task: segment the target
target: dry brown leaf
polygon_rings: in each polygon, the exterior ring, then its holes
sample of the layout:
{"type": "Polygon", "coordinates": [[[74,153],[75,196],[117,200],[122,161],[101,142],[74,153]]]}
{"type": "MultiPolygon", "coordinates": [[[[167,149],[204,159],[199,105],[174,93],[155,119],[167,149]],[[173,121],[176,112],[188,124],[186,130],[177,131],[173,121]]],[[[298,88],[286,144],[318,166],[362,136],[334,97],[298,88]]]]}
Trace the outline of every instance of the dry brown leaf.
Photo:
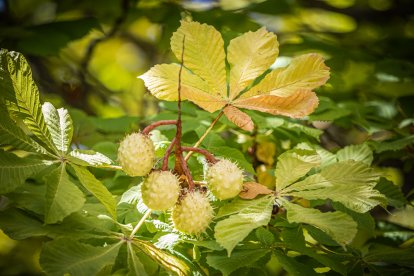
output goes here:
{"type": "Polygon", "coordinates": [[[224,108],[224,113],[227,118],[236,125],[242,129],[248,131],[253,131],[254,127],[254,124],[249,115],[248,115],[237,108],[229,105],[224,108]]]}
{"type": "Polygon", "coordinates": [[[258,196],[259,195],[264,195],[273,193],[274,191],[270,189],[265,186],[255,182],[247,182],[243,184],[243,191],[238,196],[244,199],[252,199],[258,196]]]}

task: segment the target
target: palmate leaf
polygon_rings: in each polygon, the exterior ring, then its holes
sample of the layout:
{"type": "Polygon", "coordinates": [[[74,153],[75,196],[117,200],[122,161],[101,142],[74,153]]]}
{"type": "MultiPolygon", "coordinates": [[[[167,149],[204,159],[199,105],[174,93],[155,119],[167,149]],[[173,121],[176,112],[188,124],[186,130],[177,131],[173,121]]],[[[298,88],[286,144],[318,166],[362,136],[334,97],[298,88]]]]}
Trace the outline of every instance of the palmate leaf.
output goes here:
{"type": "Polygon", "coordinates": [[[73,134],[73,126],[71,118],[67,110],[63,108],[57,109],[50,103],[45,102],[42,107],[42,111],[44,116],[47,127],[50,133],[54,144],[59,151],[63,154],[67,153],[69,149],[71,142],[73,134]]]}
{"type": "Polygon", "coordinates": [[[0,150],[0,194],[8,193],[14,190],[21,185],[23,185],[26,179],[40,171],[48,167],[53,162],[38,159],[28,158],[18,158],[15,154],[7,152],[0,150]]]}
{"type": "Polygon", "coordinates": [[[342,149],[337,152],[337,157],[338,161],[343,161],[350,160],[359,161],[364,163],[368,165],[371,165],[373,159],[373,155],[372,151],[367,144],[361,144],[359,145],[351,145],[346,147],[342,149]]]}
{"type": "Polygon", "coordinates": [[[307,246],[305,239],[303,235],[303,231],[301,227],[297,228],[284,228],[281,234],[281,236],[287,248],[308,256],[316,260],[322,264],[338,272],[342,275],[346,275],[346,268],[341,262],[337,261],[333,258],[331,258],[327,255],[323,253],[323,254],[318,253],[317,250],[307,246]]]}
{"type": "Polygon", "coordinates": [[[96,179],[94,175],[90,172],[89,172],[87,168],[83,167],[73,164],[71,166],[75,171],[75,173],[82,185],[98,199],[105,207],[108,212],[112,217],[112,218],[116,219],[116,202],[113,196],[103,184],[103,183],[96,179]]]}
{"type": "Polygon", "coordinates": [[[75,184],[71,182],[65,168],[65,163],[56,168],[48,174],[46,175],[45,180],[47,186],[46,195],[45,223],[50,224],[61,221],[68,215],[81,209],[85,201],[84,195],[75,184]]]}
{"type": "Polygon", "coordinates": [[[192,269],[185,261],[157,248],[149,242],[141,240],[136,239],[132,241],[135,246],[140,250],[144,252],[144,253],[152,258],[157,262],[163,266],[168,270],[172,271],[181,276],[191,275],[192,269]]]}
{"type": "Polygon", "coordinates": [[[227,250],[229,256],[238,243],[244,239],[254,229],[264,225],[267,225],[271,217],[271,212],[274,200],[273,196],[265,196],[259,199],[244,201],[236,200],[224,207],[227,209],[217,216],[223,216],[223,213],[230,214],[236,210],[238,210],[238,212],[222,220],[217,223],[214,230],[215,232],[214,236],[217,242],[227,250]]]}
{"type": "Polygon", "coordinates": [[[17,127],[15,122],[11,119],[8,113],[4,110],[0,108],[0,145],[10,145],[17,149],[18,149],[30,152],[35,152],[45,154],[48,152],[43,147],[33,140],[18,127],[17,127]]]}
{"type": "Polygon", "coordinates": [[[301,177],[307,174],[311,169],[320,165],[321,159],[318,154],[314,151],[310,150],[297,149],[293,149],[285,152],[279,156],[278,161],[275,172],[276,180],[276,190],[278,191],[282,190],[297,180],[301,177]]]}
{"type": "Polygon", "coordinates": [[[339,211],[323,213],[317,209],[309,208],[305,208],[299,205],[282,200],[283,207],[287,210],[287,218],[289,222],[294,223],[303,223],[312,225],[326,233],[334,239],[338,244],[343,245],[349,244],[353,239],[357,232],[357,223],[348,215],[344,213],[339,211]]]}
{"type": "Polygon", "coordinates": [[[95,275],[103,268],[108,265],[113,264],[120,248],[123,243],[121,240],[119,243],[98,247],[92,246],[78,241],[66,238],[62,238],[46,243],[40,255],[40,264],[47,275],[63,275],[67,274],[74,275],[95,275]]]}
{"type": "Polygon", "coordinates": [[[77,165],[84,166],[90,166],[100,168],[104,168],[109,166],[113,164],[113,161],[109,158],[101,153],[97,152],[93,150],[80,150],[76,149],[76,150],[71,151],[67,157],[69,161],[77,165]]]}
{"type": "Polygon", "coordinates": [[[223,273],[224,276],[229,275],[234,271],[240,268],[250,266],[270,252],[270,249],[246,249],[244,250],[235,250],[230,257],[221,253],[212,253],[207,255],[207,264],[223,273]]]}
{"type": "MultiPolygon", "coordinates": [[[[182,21],[181,26],[173,35],[171,39],[171,48],[179,61],[184,47],[183,69],[181,81],[182,87],[182,99],[188,99],[211,113],[226,107],[225,114],[232,122],[246,130],[252,130],[252,122],[248,115],[237,110],[243,108],[297,118],[302,117],[312,112],[318,104],[318,99],[312,90],[324,84],[329,77],[329,68],[325,65],[322,57],[317,54],[307,54],[293,59],[291,64],[286,68],[277,69],[266,75],[259,83],[243,94],[246,89],[269,68],[278,54],[278,43],[275,35],[262,28],[254,32],[248,32],[230,41],[227,51],[227,59],[230,65],[229,79],[230,83],[226,85],[225,56],[221,35],[213,27],[195,22],[182,21]]],[[[140,77],[153,95],[162,100],[177,100],[179,66],[170,64],[162,64],[155,66],[140,77]]]]}
{"type": "Polygon", "coordinates": [[[377,205],[386,203],[386,197],[374,188],[379,179],[379,175],[375,172],[367,165],[361,162],[357,162],[349,160],[330,165],[322,169],[320,173],[312,175],[302,181],[295,183],[281,191],[281,195],[287,195],[305,198],[310,200],[317,199],[330,199],[341,203],[348,208],[361,213],[367,212],[377,205]]]}
{"type": "Polygon", "coordinates": [[[9,52],[6,50],[1,50],[0,53],[1,57],[0,70],[1,77],[0,78],[6,80],[2,86],[4,92],[5,92],[4,96],[2,95],[6,100],[9,110],[22,117],[24,122],[29,130],[52,151],[57,152],[57,148],[53,143],[51,135],[44,119],[40,102],[38,89],[32,77],[32,73],[29,65],[25,59],[20,53],[14,52],[9,52]]]}

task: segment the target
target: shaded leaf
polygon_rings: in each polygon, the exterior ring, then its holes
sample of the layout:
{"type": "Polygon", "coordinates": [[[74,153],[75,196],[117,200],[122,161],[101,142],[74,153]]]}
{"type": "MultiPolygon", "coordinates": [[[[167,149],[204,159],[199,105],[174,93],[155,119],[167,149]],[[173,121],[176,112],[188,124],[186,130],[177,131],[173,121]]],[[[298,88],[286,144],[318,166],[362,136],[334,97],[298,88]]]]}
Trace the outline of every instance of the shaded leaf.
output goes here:
{"type": "Polygon", "coordinates": [[[72,275],[95,275],[103,268],[108,265],[113,264],[123,241],[121,241],[115,244],[98,247],[92,246],[78,241],[64,238],[48,242],[44,246],[40,256],[40,263],[44,271],[49,275],[63,275],[68,273],[72,275]]]}
{"type": "Polygon", "coordinates": [[[64,163],[46,175],[45,179],[47,187],[46,192],[46,196],[45,223],[50,224],[61,221],[68,215],[81,209],[85,201],[83,194],[75,184],[71,182],[65,168],[64,163]]]}
{"type": "Polygon", "coordinates": [[[0,150],[0,194],[8,193],[14,190],[18,187],[24,184],[25,180],[51,165],[53,162],[38,159],[28,158],[18,158],[15,154],[7,152],[0,150]]]}
{"type": "Polygon", "coordinates": [[[313,268],[295,260],[296,259],[288,256],[283,252],[277,249],[274,253],[278,261],[283,268],[284,269],[291,275],[295,275],[299,276],[306,275],[318,275],[313,269],[313,268]]]}
{"type": "Polygon", "coordinates": [[[383,177],[381,177],[379,182],[378,183],[375,187],[375,189],[379,191],[382,194],[386,196],[389,205],[394,207],[399,208],[403,207],[407,202],[407,200],[402,192],[399,187],[392,182],[383,177]]]}
{"type": "Polygon", "coordinates": [[[248,250],[235,250],[231,256],[229,257],[225,255],[221,254],[213,253],[207,255],[207,264],[223,273],[223,275],[230,275],[234,271],[240,268],[250,266],[270,252],[270,249],[250,249],[248,250]]]}
{"type": "Polygon", "coordinates": [[[264,245],[269,246],[273,244],[275,240],[273,233],[263,227],[260,227],[256,229],[255,234],[258,240],[264,245]]]}

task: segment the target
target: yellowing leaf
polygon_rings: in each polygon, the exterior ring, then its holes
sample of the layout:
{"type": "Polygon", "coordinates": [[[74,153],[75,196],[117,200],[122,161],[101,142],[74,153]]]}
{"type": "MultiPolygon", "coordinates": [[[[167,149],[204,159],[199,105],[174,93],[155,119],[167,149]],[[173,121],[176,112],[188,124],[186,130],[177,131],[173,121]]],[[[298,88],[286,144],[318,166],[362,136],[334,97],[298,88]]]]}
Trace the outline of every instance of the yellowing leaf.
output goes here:
{"type": "Polygon", "coordinates": [[[257,146],[256,152],[256,156],[258,160],[263,162],[268,165],[272,165],[274,162],[275,161],[274,158],[273,158],[276,153],[276,147],[275,143],[266,141],[266,142],[259,143],[257,146]]]}
{"type": "Polygon", "coordinates": [[[268,69],[274,62],[278,54],[278,42],[276,36],[263,27],[255,32],[248,32],[230,41],[230,43],[227,49],[227,57],[228,61],[231,66],[230,73],[230,93],[229,97],[233,99],[254,80],[268,69]]]}
{"type": "MultiPolygon", "coordinates": [[[[230,71],[226,73],[224,43],[220,33],[211,26],[194,22],[182,21],[180,27],[173,35],[171,39],[171,49],[184,66],[181,78],[181,91],[182,99],[187,99],[209,112],[213,112],[224,108],[224,114],[235,124],[245,130],[251,130],[255,127],[250,117],[237,108],[243,108],[295,118],[303,117],[311,113],[318,106],[318,98],[312,90],[324,84],[329,77],[329,68],[325,65],[322,57],[317,54],[306,54],[293,59],[290,65],[286,68],[279,68],[266,75],[257,85],[250,87],[273,63],[279,52],[276,35],[262,28],[254,32],[248,32],[230,41],[228,48],[227,60],[230,65],[230,71]],[[229,74],[229,83],[225,82],[229,74]]],[[[162,64],[155,66],[141,77],[152,94],[163,100],[177,100],[179,66],[162,64]]]]}
{"type": "Polygon", "coordinates": [[[236,125],[242,129],[248,131],[253,131],[254,127],[254,124],[250,117],[250,116],[243,112],[233,106],[229,105],[224,108],[224,113],[226,117],[236,125]]]}
{"type": "Polygon", "coordinates": [[[282,97],[271,95],[262,95],[254,96],[250,98],[239,99],[233,102],[233,105],[240,108],[244,108],[268,113],[276,115],[282,115],[294,118],[300,118],[305,116],[310,113],[317,107],[318,103],[318,99],[315,93],[309,90],[299,90],[287,97],[282,97]]]}
{"type": "MultiPolygon", "coordinates": [[[[144,81],[147,87],[155,97],[163,100],[174,101],[178,99],[178,91],[179,65],[175,64],[162,64],[160,65],[156,65],[147,72],[139,77],[144,81]]],[[[220,97],[212,95],[209,87],[205,81],[198,76],[191,73],[187,69],[183,68],[181,78],[181,96],[183,100],[188,99],[199,105],[202,108],[210,112],[213,112],[223,107],[225,103],[223,101],[220,97]]]]}
{"type": "Polygon", "coordinates": [[[171,39],[171,48],[178,60],[181,60],[184,36],[185,36],[184,62],[185,66],[206,81],[215,95],[219,95],[223,97],[227,96],[226,74],[225,63],[224,43],[220,33],[213,27],[206,24],[201,24],[197,22],[193,22],[181,21],[181,26],[173,35],[171,39]]]}
{"type": "Polygon", "coordinates": [[[293,59],[288,67],[274,70],[267,75],[265,77],[260,83],[241,96],[244,99],[259,95],[272,95],[282,97],[288,97],[298,91],[309,90],[309,91],[322,85],[329,79],[329,67],[326,66],[322,57],[318,54],[305,54],[293,59]]]}

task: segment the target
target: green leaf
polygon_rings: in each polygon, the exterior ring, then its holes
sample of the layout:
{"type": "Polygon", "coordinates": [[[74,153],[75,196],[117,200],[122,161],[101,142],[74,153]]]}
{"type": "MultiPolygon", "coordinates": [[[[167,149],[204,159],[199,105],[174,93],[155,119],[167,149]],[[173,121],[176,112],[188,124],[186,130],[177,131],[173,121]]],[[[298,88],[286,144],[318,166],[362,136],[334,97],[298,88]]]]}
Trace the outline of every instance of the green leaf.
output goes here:
{"type": "Polygon", "coordinates": [[[407,136],[402,138],[391,141],[380,141],[382,142],[373,141],[370,143],[373,147],[376,153],[381,153],[387,151],[395,151],[403,149],[408,146],[414,144],[414,135],[410,135],[412,136],[407,136]]]}
{"type": "Polygon", "coordinates": [[[412,267],[413,263],[414,255],[414,248],[396,248],[389,246],[378,244],[371,245],[367,254],[363,258],[364,261],[368,263],[382,263],[395,264],[403,266],[407,266],[412,267]]]}
{"type": "Polygon", "coordinates": [[[342,149],[337,152],[337,158],[339,162],[344,161],[350,160],[359,161],[368,165],[372,165],[371,164],[373,160],[373,155],[372,151],[367,144],[361,144],[359,145],[351,145],[346,147],[342,149]]]}
{"type": "Polygon", "coordinates": [[[1,117],[0,124],[0,144],[5,145],[10,145],[18,149],[31,152],[35,152],[45,154],[48,152],[40,145],[29,137],[24,131],[17,127],[16,122],[14,122],[6,111],[0,108],[0,119],[1,117]]]}
{"type": "Polygon", "coordinates": [[[7,209],[4,211],[0,212],[0,229],[5,233],[11,238],[17,240],[21,240],[26,239],[31,237],[48,236],[49,230],[43,224],[40,220],[30,217],[29,217],[22,212],[15,209],[7,209]]]}
{"type": "Polygon", "coordinates": [[[112,217],[112,218],[116,219],[116,202],[113,196],[103,184],[91,173],[85,168],[72,164],[72,168],[74,169],[77,176],[82,185],[90,192],[104,205],[106,209],[112,217]]]}
{"type": "Polygon", "coordinates": [[[317,209],[309,208],[304,208],[299,205],[291,203],[283,199],[283,205],[287,212],[287,218],[289,222],[294,223],[303,223],[312,225],[318,228],[326,233],[330,236],[337,242],[342,245],[348,244],[352,241],[355,236],[357,232],[357,223],[348,215],[344,213],[339,211],[323,213],[317,209]]]}
{"type": "Polygon", "coordinates": [[[248,249],[246,250],[235,250],[230,257],[220,253],[219,254],[215,253],[209,254],[207,256],[207,264],[223,273],[224,276],[229,275],[234,271],[240,268],[250,266],[270,252],[270,249],[248,249]]]}
{"type": "Polygon", "coordinates": [[[32,73],[29,65],[24,57],[20,53],[4,50],[0,51],[1,60],[0,67],[0,78],[9,80],[2,86],[8,106],[9,110],[23,117],[23,121],[31,132],[52,151],[56,152],[57,150],[52,141],[52,138],[43,116],[40,102],[38,89],[32,77],[32,73]]]}
{"type": "Polygon", "coordinates": [[[81,209],[85,201],[84,195],[83,194],[76,185],[71,182],[65,168],[65,164],[64,163],[45,176],[46,186],[47,184],[46,198],[45,223],[52,224],[63,220],[68,215],[81,209]]]}
{"type": "Polygon", "coordinates": [[[152,258],[167,269],[172,271],[179,275],[185,276],[191,274],[191,272],[194,272],[185,261],[178,258],[173,255],[159,249],[150,243],[145,241],[136,239],[132,241],[132,242],[136,247],[144,252],[144,253],[152,258]]]}
{"type": "Polygon", "coordinates": [[[67,110],[63,108],[57,109],[50,103],[45,102],[42,107],[42,111],[44,116],[47,127],[51,135],[54,144],[59,151],[64,154],[68,152],[72,140],[73,132],[73,124],[70,116],[67,110]]]}
{"type": "Polygon", "coordinates": [[[279,250],[275,250],[274,253],[281,266],[291,275],[303,276],[304,275],[319,275],[312,269],[314,268],[305,265],[300,262],[296,261],[295,258],[289,257],[283,252],[279,250]]]}
{"type": "Polygon", "coordinates": [[[47,275],[62,275],[66,274],[77,275],[95,275],[103,268],[108,265],[113,264],[123,241],[121,241],[115,244],[97,247],[82,243],[78,241],[64,238],[45,243],[40,256],[40,264],[47,275]]]}
{"type": "Polygon", "coordinates": [[[282,232],[281,236],[284,242],[288,248],[295,251],[308,256],[316,260],[322,264],[336,271],[343,275],[346,275],[346,267],[342,264],[334,259],[325,254],[318,254],[317,250],[310,247],[306,246],[306,242],[303,233],[302,229],[300,228],[284,228],[282,232]]]}
{"type": "Polygon", "coordinates": [[[283,190],[285,188],[301,177],[305,175],[313,168],[319,166],[321,161],[319,155],[314,151],[298,149],[294,149],[286,152],[280,155],[276,167],[275,175],[276,177],[276,187],[277,191],[283,190]]]}
{"type": "Polygon", "coordinates": [[[127,244],[128,252],[128,262],[129,274],[127,275],[139,275],[146,276],[148,275],[145,270],[144,266],[138,257],[136,253],[133,248],[131,243],[129,243],[127,244]]]}
{"type": "Polygon", "coordinates": [[[15,154],[7,152],[0,150],[0,194],[8,193],[14,190],[18,187],[24,184],[25,180],[39,172],[49,166],[52,162],[38,159],[28,158],[18,158],[15,154]]]}
{"type": "Polygon", "coordinates": [[[375,187],[375,189],[379,191],[380,193],[385,195],[387,199],[389,205],[394,207],[399,208],[403,207],[407,202],[407,200],[402,192],[399,187],[392,182],[382,177],[378,183],[375,187]]]}
{"type": "Polygon", "coordinates": [[[274,243],[275,239],[273,233],[268,230],[265,228],[261,227],[257,229],[256,228],[255,234],[258,240],[263,244],[267,246],[268,246],[274,243]]]}
{"type": "MultiPolygon", "coordinates": [[[[244,239],[251,231],[260,226],[267,225],[270,220],[272,208],[274,200],[273,196],[265,196],[254,200],[250,200],[251,204],[249,207],[241,209],[237,214],[234,214],[227,218],[218,222],[215,227],[215,232],[214,236],[217,242],[227,250],[229,257],[232,251],[238,243],[244,239]]],[[[228,204],[231,205],[238,205],[238,202],[228,204]]],[[[228,209],[234,209],[233,207],[228,209]]]]}
{"type": "Polygon", "coordinates": [[[251,162],[247,161],[243,153],[235,148],[223,146],[219,146],[221,147],[215,147],[209,148],[209,152],[214,152],[215,156],[221,156],[229,159],[234,162],[235,162],[244,170],[249,173],[254,174],[255,174],[255,170],[253,168],[251,164],[251,162]]]}
{"type": "Polygon", "coordinates": [[[357,212],[364,213],[370,210],[377,205],[386,203],[386,197],[374,188],[380,176],[367,165],[361,162],[357,162],[350,160],[336,163],[322,169],[319,174],[312,175],[303,180],[292,185],[282,191],[282,195],[287,195],[300,197],[311,200],[318,199],[330,199],[341,203],[347,207],[357,212]]]}
{"type": "Polygon", "coordinates": [[[113,163],[111,159],[104,155],[100,153],[93,150],[81,150],[75,149],[69,153],[68,160],[73,163],[80,166],[90,166],[100,168],[110,167],[113,163]]]}

